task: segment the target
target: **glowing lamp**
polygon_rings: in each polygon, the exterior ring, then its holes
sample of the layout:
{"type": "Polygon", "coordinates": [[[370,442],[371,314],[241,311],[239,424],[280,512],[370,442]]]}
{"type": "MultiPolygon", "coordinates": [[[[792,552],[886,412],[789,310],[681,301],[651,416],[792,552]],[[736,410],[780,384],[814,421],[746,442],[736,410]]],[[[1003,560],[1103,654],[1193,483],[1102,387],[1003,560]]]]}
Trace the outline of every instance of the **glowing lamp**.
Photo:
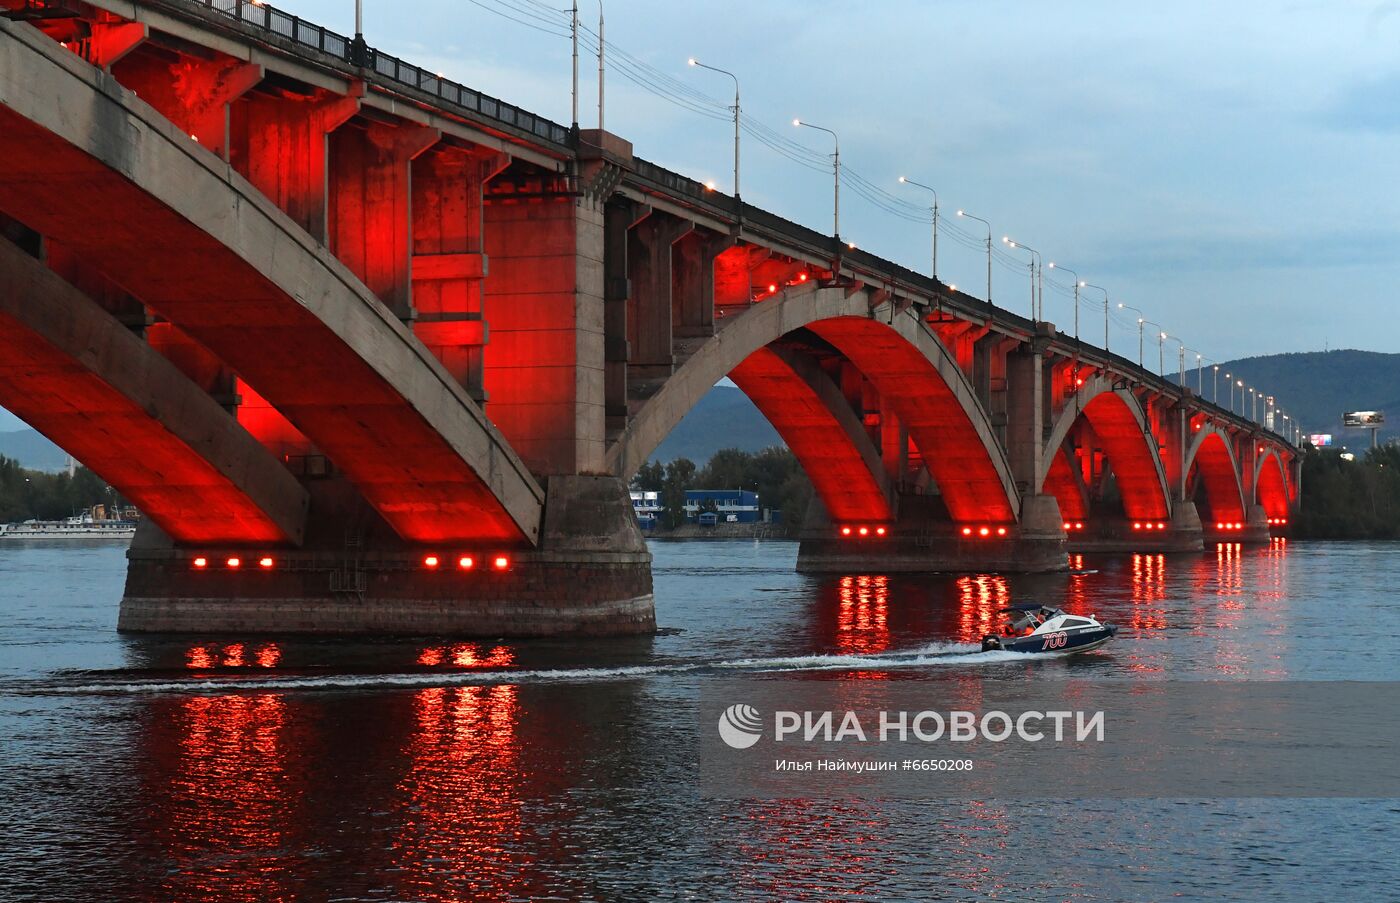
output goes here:
{"type": "Polygon", "coordinates": [[[1005,527],[999,527],[997,530],[997,536],[1004,536],[1008,533],[1005,527]]]}
{"type": "Polygon", "coordinates": [[[1156,525],[1158,530],[1162,530],[1166,529],[1166,527],[1165,523],[1160,522],[1156,525]]]}
{"type": "Polygon", "coordinates": [[[1063,524],[1063,529],[1066,531],[1070,531],[1074,525],[1067,522],[1063,524]]]}
{"type": "Polygon", "coordinates": [[[273,558],[269,557],[261,557],[258,563],[260,568],[267,569],[273,568],[275,563],[273,558]]]}
{"type": "Polygon", "coordinates": [[[463,556],[458,559],[458,567],[462,570],[471,570],[474,566],[474,559],[469,556],[463,556]]]}
{"type": "Polygon", "coordinates": [[[1077,530],[1081,530],[1085,527],[1082,522],[1076,522],[1073,527],[1077,530]]]}
{"type": "Polygon", "coordinates": [[[1234,525],[1236,530],[1239,530],[1243,528],[1243,526],[1241,523],[1237,523],[1234,525]]]}
{"type": "Polygon", "coordinates": [[[240,558],[235,557],[231,557],[226,560],[227,567],[231,569],[236,569],[240,568],[242,563],[240,558]]]}
{"type": "Polygon", "coordinates": [[[1221,522],[1217,522],[1216,526],[1217,530],[1225,529],[1224,528],[1225,525],[1221,522]]]}
{"type": "Polygon", "coordinates": [[[869,528],[862,526],[858,531],[861,536],[865,536],[869,534],[869,528]]]}
{"type": "Polygon", "coordinates": [[[775,284],[769,284],[768,289],[767,289],[769,293],[776,293],[779,287],[775,284]]]}
{"type": "Polygon", "coordinates": [[[848,526],[841,528],[841,532],[843,536],[848,536],[852,534],[852,529],[848,526]]]}
{"type": "Polygon", "coordinates": [[[797,276],[799,282],[806,282],[809,277],[807,273],[803,272],[797,276]]]}
{"type": "Polygon", "coordinates": [[[1139,522],[1135,522],[1133,525],[1133,530],[1141,530],[1143,525],[1139,522]]]}
{"type": "Polygon", "coordinates": [[[430,569],[434,569],[438,567],[440,562],[439,558],[434,555],[424,556],[423,563],[424,567],[430,569]]]}
{"type": "Polygon", "coordinates": [[[961,532],[965,536],[971,536],[973,532],[972,527],[963,527],[961,532]]]}
{"type": "Polygon", "coordinates": [[[496,556],[493,560],[493,565],[496,570],[505,570],[511,565],[507,556],[496,556]]]}
{"type": "Polygon", "coordinates": [[[194,568],[199,569],[207,568],[208,562],[206,557],[197,557],[193,559],[192,564],[194,568]]]}
{"type": "Polygon", "coordinates": [[[987,527],[983,527],[978,530],[980,536],[985,537],[990,535],[990,529],[987,527]]]}
{"type": "Polygon", "coordinates": [[[882,536],[886,535],[887,531],[885,527],[876,527],[876,535],[882,536]]]}

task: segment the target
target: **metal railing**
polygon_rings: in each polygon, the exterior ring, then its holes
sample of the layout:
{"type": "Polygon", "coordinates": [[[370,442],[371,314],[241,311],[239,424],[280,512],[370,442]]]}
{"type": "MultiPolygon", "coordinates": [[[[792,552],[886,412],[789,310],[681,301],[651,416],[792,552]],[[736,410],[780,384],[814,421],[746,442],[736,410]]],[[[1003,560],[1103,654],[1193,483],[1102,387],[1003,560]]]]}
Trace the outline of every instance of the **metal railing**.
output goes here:
{"type": "MultiPolygon", "coordinates": [[[[462,109],[527,133],[537,139],[563,146],[570,145],[570,129],[561,125],[373,48],[365,48],[364,66],[383,79],[434,97],[448,108],[462,109]]],[[[249,0],[186,0],[191,3],[300,46],[318,51],[347,64],[354,64],[352,39],[266,4],[249,0]]]]}

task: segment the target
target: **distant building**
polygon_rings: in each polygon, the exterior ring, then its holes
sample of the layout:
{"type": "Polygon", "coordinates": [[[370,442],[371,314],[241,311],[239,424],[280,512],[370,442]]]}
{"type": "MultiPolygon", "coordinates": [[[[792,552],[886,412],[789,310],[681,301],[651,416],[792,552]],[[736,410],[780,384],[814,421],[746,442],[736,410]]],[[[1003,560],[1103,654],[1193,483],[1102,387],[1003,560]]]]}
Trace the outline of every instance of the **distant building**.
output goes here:
{"type": "Polygon", "coordinates": [[[685,512],[688,521],[697,521],[702,507],[709,508],[712,503],[717,523],[757,523],[762,519],[759,504],[759,497],[757,493],[740,489],[726,490],[687,490],[686,495],[685,512]]]}
{"type": "Polygon", "coordinates": [[[648,529],[656,527],[661,509],[661,504],[658,491],[630,491],[630,496],[633,507],[641,526],[648,529]]]}

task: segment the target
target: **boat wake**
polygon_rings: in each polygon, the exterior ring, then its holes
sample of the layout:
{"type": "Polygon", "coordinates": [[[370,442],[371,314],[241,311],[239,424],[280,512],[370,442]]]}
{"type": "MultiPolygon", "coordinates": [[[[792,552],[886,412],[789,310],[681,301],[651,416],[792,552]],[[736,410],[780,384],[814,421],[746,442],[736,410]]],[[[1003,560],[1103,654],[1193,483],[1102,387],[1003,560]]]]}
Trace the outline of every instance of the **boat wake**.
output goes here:
{"type": "Polygon", "coordinates": [[[339,691],[549,683],[577,683],[638,680],[675,675],[725,676],[746,674],[765,675],[800,672],[845,671],[865,672],[940,667],[953,665],[978,666],[1026,660],[1026,656],[1005,652],[983,652],[973,643],[933,643],[915,648],[866,654],[825,654],[593,668],[507,669],[371,674],[300,675],[247,677],[134,680],[91,683],[92,673],[83,674],[85,681],[72,683],[24,681],[5,689],[7,693],[30,695],[111,695],[339,691]]]}

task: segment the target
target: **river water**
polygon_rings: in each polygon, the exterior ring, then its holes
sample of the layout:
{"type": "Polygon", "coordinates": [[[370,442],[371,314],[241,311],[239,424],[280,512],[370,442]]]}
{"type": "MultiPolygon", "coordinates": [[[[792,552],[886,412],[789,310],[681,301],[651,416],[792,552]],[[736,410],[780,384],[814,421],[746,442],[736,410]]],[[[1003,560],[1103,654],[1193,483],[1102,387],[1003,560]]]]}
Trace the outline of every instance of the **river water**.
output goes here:
{"type": "Polygon", "coordinates": [[[1400,676],[1399,545],[1276,543],[1260,550],[1224,546],[1201,555],[1087,557],[1074,563],[1090,573],[1032,577],[807,577],[794,574],[795,543],[654,543],[658,636],[584,641],[311,640],[229,636],[150,638],[115,634],[125,558],[118,546],[0,547],[0,900],[926,900],[1395,899],[1400,892],[1400,804],[1393,800],[890,801],[714,801],[697,792],[697,698],[706,681],[742,675],[1039,681],[1075,677],[1393,680],[1400,676]],[[1039,600],[1121,624],[1120,636],[1099,653],[1068,659],[1018,659],[975,651],[1005,602],[1039,600]]]}

